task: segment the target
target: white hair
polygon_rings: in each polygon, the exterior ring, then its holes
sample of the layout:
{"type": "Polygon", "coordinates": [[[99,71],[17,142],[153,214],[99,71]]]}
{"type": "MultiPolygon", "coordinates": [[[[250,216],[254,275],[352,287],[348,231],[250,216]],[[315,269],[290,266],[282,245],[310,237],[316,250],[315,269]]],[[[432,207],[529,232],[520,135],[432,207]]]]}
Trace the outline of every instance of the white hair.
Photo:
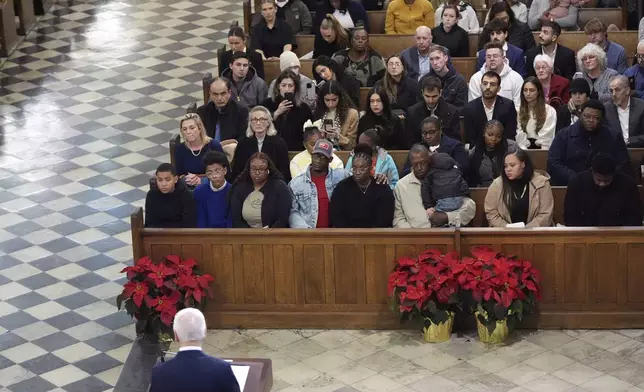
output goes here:
{"type": "Polygon", "coordinates": [[[638,50],[640,47],[644,47],[644,40],[640,40],[638,43],[637,48],[638,50]]]}
{"type": "Polygon", "coordinates": [[[595,44],[588,43],[577,52],[577,64],[579,70],[586,71],[583,65],[583,58],[589,55],[595,56],[597,59],[599,67],[602,72],[607,68],[607,59],[606,52],[602,48],[595,44]]]}
{"type": "Polygon", "coordinates": [[[543,62],[552,70],[554,67],[554,63],[551,57],[547,55],[542,54],[538,54],[535,58],[533,62],[533,67],[536,68],[538,62],[543,62]]]}
{"type": "Polygon", "coordinates": [[[251,117],[252,113],[259,111],[263,112],[265,114],[269,121],[268,127],[267,136],[273,136],[277,135],[277,131],[274,125],[272,116],[269,110],[263,106],[259,105],[252,108],[249,113],[248,120],[248,124],[246,132],[246,137],[251,138],[254,136],[254,133],[251,126],[251,117]]]}
{"type": "Polygon", "coordinates": [[[619,74],[620,75],[616,75],[610,78],[609,83],[614,83],[612,82],[617,81],[625,88],[630,89],[630,84],[629,80],[626,76],[619,74]]]}
{"type": "Polygon", "coordinates": [[[202,312],[195,308],[186,308],[181,310],[175,315],[173,328],[177,338],[178,338],[179,342],[194,341],[203,341],[206,336],[206,324],[204,316],[202,312]]]}

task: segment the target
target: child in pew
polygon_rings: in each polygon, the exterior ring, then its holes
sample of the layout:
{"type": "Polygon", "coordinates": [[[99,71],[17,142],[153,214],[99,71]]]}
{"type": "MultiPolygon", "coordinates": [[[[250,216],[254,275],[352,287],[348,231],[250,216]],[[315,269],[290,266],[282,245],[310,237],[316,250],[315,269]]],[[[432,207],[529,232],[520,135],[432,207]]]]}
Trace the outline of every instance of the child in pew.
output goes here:
{"type": "Polygon", "coordinates": [[[208,182],[202,184],[197,187],[194,192],[194,197],[197,207],[197,227],[202,228],[228,228],[232,227],[232,219],[229,208],[228,196],[231,186],[225,179],[228,169],[228,160],[226,154],[216,151],[209,151],[204,158],[205,171],[208,182]]]}
{"type": "Polygon", "coordinates": [[[194,228],[196,225],[196,208],[194,200],[184,181],[179,179],[175,168],[169,163],[162,163],[157,169],[155,173],[155,181],[146,196],[145,205],[145,227],[150,228],[194,228]]]}
{"type": "Polygon", "coordinates": [[[458,210],[463,205],[463,198],[469,194],[469,188],[466,181],[463,179],[461,171],[457,163],[450,155],[443,153],[436,153],[431,156],[429,170],[422,182],[421,189],[421,193],[423,205],[426,210],[428,218],[431,218],[436,211],[443,212],[450,212],[458,210]]]}

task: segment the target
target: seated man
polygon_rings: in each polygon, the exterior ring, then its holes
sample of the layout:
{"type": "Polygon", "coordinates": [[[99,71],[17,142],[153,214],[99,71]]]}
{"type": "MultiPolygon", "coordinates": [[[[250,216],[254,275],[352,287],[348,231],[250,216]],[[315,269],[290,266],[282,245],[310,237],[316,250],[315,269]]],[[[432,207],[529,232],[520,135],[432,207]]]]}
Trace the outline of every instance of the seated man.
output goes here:
{"type": "Polygon", "coordinates": [[[572,79],[570,90],[571,97],[567,105],[560,106],[557,111],[557,115],[556,132],[557,132],[575,123],[578,119],[582,106],[589,100],[590,92],[590,86],[583,78],[572,79]]]}
{"type": "MultiPolygon", "coordinates": [[[[318,140],[321,140],[321,133],[317,127],[308,127],[304,129],[303,137],[304,143],[303,143],[305,150],[294,156],[290,162],[290,168],[291,178],[293,179],[305,173],[312,162],[312,153],[318,140]]],[[[329,165],[331,169],[344,169],[344,164],[342,160],[333,153],[332,159],[329,165]]]]}
{"type": "Polygon", "coordinates": [[[606,121],[613,130],[617,130],[621,133],[628,148],[635,148],[644,147],[644,101],[631,97],[631,91],[628,79],[623,75],[616,75],[610,81],[610,89],[612,96],[612,102],[605,104],[606,108],[606,121]]]}
{"type": "Polygon", "coordinates": [[[176,313],[173,325],[175,341],[179,342],[180,347],[176,357],[155,366],[152,370],[151,380],[149,392],[176,392],[180,391],[201,392],[240,392],[240,387],[229,363],[223,360],[212,357],[204,353],[201,347],[206,335],[206,323],[203,315],[197,308],[185,308],[176,313]]]}
{"type": "Polygon", "coordinates": [[[462,107],[467,103],[468,91],[467,83],[463,75],[459,74],[450,62],[448,49],[439,45],[432,45],[429,50],[430,62],[430,72],[421,78],[420,83],[422,85],[424,78],[431,76],[438,77],[441,82],[442,88],[442,98],[448,103],[453,105],[458,108],[462,107]]]}
{"type": "MultiPolygon", "coordinates": [[[[280,56],[280,73],[286,70],[290,70],[299,76],[300,80],[299,87],[300,95],[302,102],[306,103],[313,112],[315,108],[317,98],[316,91],[316,83],[305,75],[299,72],[301,64],[299,59],[295,53],[290,51],[285,51],[280,56]]],[[[275,84],[276,80],[272,80],[268,89],[268,98],[275,99],[275,84]]]]}
{"type": "Polygon", "coordinates": [[[575,52],[557,42],[561,35],[561,27],[555,22],[548,21],[543,23],[538,38],[540,45],[531,48],[525,52],[526,60],[526,70],[527,76],[537,76],[534,67],[534,60],[537,55],[543,54],[552,57],[554,62],[553,73],[570,80],[572,79],[576,71],[575,52]]]}
{"type": "MultiPolygon", "coordinates": [[[[490,37],[489,42],[495,42],[501,44],[504,51],[505,56],[508,61],[510,68],[518,73],[523,77],[526,77],[525,60],[523,50],[511,44],[507,43],[508,29],[508,25],[499,19],[492,19],[485,27],[483,33],[488,32],[490,37]]],[[[480,50],[477,54],[478,59],[476,69],[478,72],[486,62],[486,50],[480,50]]]]}
{"type": "MultiPolygon", "coordinates": [[[[469,157],[462,143],[454,139],[444,135],[440,127],[440,120],[435,117],[426,117],[421,124],[421,130],[422,140],[420,143],[429,149],[431,153],[444,153],[449,155],[456,161],[464,176],[468,174],[469,157]]],[[[411,170],[411,164],[408,156],[403,169],[403,175],[407,175],[411,170]]]]}
{"type": "Polygon", "coordinates": [[[624,72],[624,76],[628,78],[633,90],[634,96],[640,99],[644,99],[644,40],[640,40],[637,46],[637,52],[634,59],[634,64],[624,72]]]}
{"type": "Polygon", "coordinates": [[[621,132],[609,128],[605,121],[605,106],[597,100],[591,99],[582,106],[579,121],[557,133],[548,152],[547,170],[551,177],[551,184],[557,186],[565,186],[580,173],[590,169],[590,162],[595,154],[604,153],[611,155],[616,159],[619,170],[633,177],[630,161],[630,158],[621,132]]]}
{"type": "Polygon", "coordinates": [[[206,104],[199,107],[197,111],[206,129],[207,135],[219,142],[226,140],[235,139],[242,139],[245,135],[248,125],[248,109],[231,98],[232,94],[231,83],[227,78],[216,77],[209,85],[210,101],[206,104]]]}
{"type": "Polygon", "coordinates": [[[581,173],[568,184],[564,207],[564,220],[566,226],[642,226],[643,214],[639,191],[635,181],[630,177],[616,170],[616,161],[612,156],[601,153],[592,158],[591,170],[581,173]]]}
{"type": "Polygon", "coordinates": [[[308,168],[303,174],[293,178],[289,184],[291,190],[293,194],[293,202],[289,222],[291,228],[329,228],[329,201],[337,184],[345,178],[345,173],[343,169],[333,169],[328,166],[333,158],[333,146],[328,140],[318,139],[315,144],[311,157],[312,161],[308,168]]]}
{"type": "Polygon", "coordinates": [[[232,219],[229,211],[228,194],[232,185],[225,180],[228,170],[228,161],[227,157],[223,152],[213,151],[209,151],[204,155],[205,174],[209,181],[198,186],[193,193],[197,208],[197,227],[202,228],[228,228],[232,227],[232,219]]]}
{"type": "Polygon", "coordinates": [[[523,78],[516,71],[512,70],[504,54],[504,50],[500,44],[495,42],[491,42],[485,45],[485,65],[471,77],[469,84],[469,101],[475,100],[481,96],[481,83],[483,75],[490,71],[496,72],[500,76],[501,80],[500,88],[498,94],[513,101],[515,106],[519,107],[521,103],[521,91],[523,83],[523,78]]]}
{"type": "Polygon", "coordinates": [[[431,29],[426,26],[420,26],[415,31],[414,39],[415,41],[415,46],[405,49],[401,52],[400,57],[408,76],[413,79],[418,80],[426,74],[430,72],[429,48],[432,43],[432,36],[431,29]]]}
{"type": "Polygon", "coordinates": [[[145,227],[152,228],[192,228],[196,227],[196,205],[191,193],[183,181],[179,181],[175,168],[170,163],[164,163],[158,166],[155,175],[155,183],[151,187],[146,196],[145,205],[145,227]]]}
{"type": "Polygon", "coordinates": [[[423,100],[408,108],[406,115],[406,120],[405,124],[406,128],[406,137],[408,148],[414,144],[422,141],[421,132],[421,123],[427,117],[434,116],[440,119],[442,129],[443,133],[453,138],[460,138],[459,133],[459,122],[458,109],[454,106],[448,103],[441,97],[442,93],[442,88],[441,81],[436,77],[429,77],[424,79],[421,88],[423,100]]]}
{"type": "Polygon", "coordinates": [[[482,77],[478,89],[482,92],[481,96],[467,103],[462,112],[465,119],[464,139],[466,143],[475,144],[478,138],[482,136],[484,127],[487,122],[493,119],[500,121],[504,126],[504,133],[507,139],[515,140],[517,125],[517,115],[514,102],[511,100],[498,95],[502,81],[500,76],[496,72],[488,71],[482,77]]]}
{"type": "Polygon", "coordinates": [[[476,206],[473,200],[467,197],[463,198],[463,204],[458,210],[450,212],[434,212],[431,218],[428,217],[422,201],[421,192],[421,184],[429,170],[430,152],[424,145],[418,144],[410,148],[409,157],[413,171],[399,180],[394,190],[395,206],[393,224],[393,228],[425,228],[449,226],[465,226],[474,218],[476,211],[476,206]]]}
{"type": "Polygon", "coordinates": [[[393,0],[388,6],[386,11],[385,26],[385,34],[410,34],[414,33],[415,29],[421,26],[434,27],[434,11],[432,3],[427,0],[393,0]]]}
{"type": "Polygon", "coordinates": [[[622,74],[627,70],[627,57],[625,53],[625,49],[620,45],[610,41],[608,39],[607,27],[601,19],[597,18],[593,18],[583,27],[588,39],[588,43],[592,43],[597,45],[603,49],[606,53],[607,61],[607,67],[612,69],[622,74]]]}
{"type": "Polygon", "coordinates": [[[246,107],[251,108],[260,104],[267,96],[268,92],[268,88],[265,81],[257,76],[255,69],[251,66],[248,54],[244,52],[234,52],[228,69],[222,71],[222,76],[231,81],[231,85],[232,99],[246,107]]]}

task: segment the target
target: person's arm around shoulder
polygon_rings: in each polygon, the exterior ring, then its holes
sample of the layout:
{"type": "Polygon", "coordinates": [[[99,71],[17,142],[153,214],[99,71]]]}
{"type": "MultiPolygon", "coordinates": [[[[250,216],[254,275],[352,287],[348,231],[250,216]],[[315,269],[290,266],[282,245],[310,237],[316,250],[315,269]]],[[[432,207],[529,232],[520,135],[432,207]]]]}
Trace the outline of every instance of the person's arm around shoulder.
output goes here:
{"type": "Polygon", "coordinates": [[[488,189],[485,199],[484,206],[486,217],[490,227],[505,227],[509,223],[501,216],[499,208],[501,203],[504,203],[501,197],[502,191],[502,177],[497,177],[488,189]]]}
{"type": "Polygon", "coordinates": [[[537,214],[530,222],[526,222],[526,227],[551,227],[553,222],[554,200],[551,187],[548,181],[546,180],[545,184],[541,187],[537,189],[539,205],[537,214]]]}
{"type": "Polygon", "coordinates": [[[411,224],[408,221],[404,212],[402,204],[402,189],[400,181],[394,189],[394,198],[395,202],[394,205],[393,228],[412,228],[411,224]]]}
{"type": "Polygon", "coordinates": [[[390,187],[383,184],[380,186],[382,190],[379,200],[379,208],[376,209],[377,218],[376,221],[376,227],[385,228],[392,227],[393,219],[394,218],[395,202],[393,192],[390,187]]]}
{"type": "Polygon", "coordinates": [[[273,188],[276,192],[277,203],[276,204],[276,219],[270,227],[273,228],[289,228],[289,223],[290,213],[292,205],[292,199],[293,197],[290,189],[284,181],[280,180],[275,180],[275,184],[273,188]]]}

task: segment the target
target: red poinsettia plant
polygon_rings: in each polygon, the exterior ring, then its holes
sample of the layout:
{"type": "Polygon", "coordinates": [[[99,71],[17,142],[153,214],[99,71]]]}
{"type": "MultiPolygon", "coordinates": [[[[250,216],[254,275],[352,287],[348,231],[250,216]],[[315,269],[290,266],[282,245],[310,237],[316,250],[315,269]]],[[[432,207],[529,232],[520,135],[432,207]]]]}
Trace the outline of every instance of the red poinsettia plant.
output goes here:
{"type": "Polygon", "coordinates": [[[476,247],[471,250],[471,257],[464,257],[461,262],[464,266],[458,277],[458,281],[463,291],[461,295],[464,307],[475,312],[478,320],[492,333],[496,327],[496,322],[506,319],[509,331],[513,330],[517,323],[521,321],[524,313],[529,313],[533,312],[540,297],[540,274],[529,261],[523,260],[515,256],[508,256],[484,247],[476,247]]]}
{"type": "Polygon", "coordinates": [[[427,250],[414,257],[401,257],[396,262],[394,270],[390,273],[388,283],[388,295],[392,301],[393,309],[397,307],[401,314],[401,322],[417,317],[424,319],[425,327],[429,327],[429,321],[435,324],[447,321],[450,313],[458,307],[459,301],[458,293],[459,287],[457,277],[463,267],[459,262],[458,257],[456,253],[441,254],[439,250],[427,250]]]}
{"type": "Polygon", "coordinates": [[[140,259],[135,265],[124,268],[121,272],[127,274],[128,282],[124,284],[124,288],[121,294],[117,296],[117,306],[119,310],[124,306],[129,315],[144,323],[141,328],[148,332],[158,336],[165,334],[172,336],[172,324],[176,313],[180,310],[187,307],[195,307],[201,310],[205,307],[207,298],[212,296],[211,286],[214,279],[211,275],[201,273],[197,268],[197,262],[192,259],[183,260],[177,255],[168,255],[161,263],[155,263],[147,256],[140,259]]]}

